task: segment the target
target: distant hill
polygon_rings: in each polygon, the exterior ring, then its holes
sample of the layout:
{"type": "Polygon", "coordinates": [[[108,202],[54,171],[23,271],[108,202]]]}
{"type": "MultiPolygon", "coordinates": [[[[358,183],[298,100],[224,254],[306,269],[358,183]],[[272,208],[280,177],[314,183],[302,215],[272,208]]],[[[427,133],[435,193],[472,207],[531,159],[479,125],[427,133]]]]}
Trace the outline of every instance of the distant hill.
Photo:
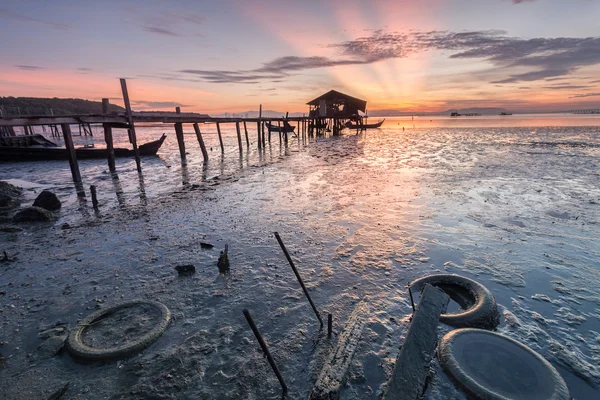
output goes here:
{"type": "Polygon", "coordinates": [[[478,107],[476,108],[450,109],[445,111],[429,112],[409,112],[397,110],[369,110],[369,116],[377,117],[386,116],[409,116],[413,115],[418,116],[432,116],[445,115],[449,116],[453,112],[457,112],[460,114],[472,114],[493,115],[497,115],[503,112],[509,112],[503,108],[494,108],[478,107]]]}
{"type": "MultiPolygon", "coordinates": [[[[258,118],[259,114],[258,110],[249,110],[249,111],[234,113],[211,114],[212,117],[217,117],[246,118],[244,117],[253,118],[258,118]]],[[[262,117],[267,118],[278,118],[285,117],[286,113],[285,111],[263,110],[262,113],[262,117]]],[[[301,117],[307,113],[294,112],[290,112],[288,116],[291,117],[301,117]]]]}
{"type": "MultiPolygon", "coordinates": [[[[102,102],[71,98],[64,99],[58,98],[43,98],[21,97],[0,97],[0,106],[6,116],[30,115],[35,116],[50,115],[50,109],[55,116],[79,114],[98,114],[102,113],[102,102]]],[[[114,112],[125,112],[124,108],[110,103],[109,111],[114,112]]]]}

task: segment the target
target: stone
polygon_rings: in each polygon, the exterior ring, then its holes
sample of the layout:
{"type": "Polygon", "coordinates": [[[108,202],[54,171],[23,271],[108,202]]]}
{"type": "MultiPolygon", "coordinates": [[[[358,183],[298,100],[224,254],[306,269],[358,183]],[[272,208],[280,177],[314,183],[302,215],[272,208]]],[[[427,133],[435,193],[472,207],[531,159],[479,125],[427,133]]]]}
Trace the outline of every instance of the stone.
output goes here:
{"type": "Polygon", "coordinates": [[[175,268],[179,274],[180,275],[189,275],[194,274],[196,270],[194,265],[190,264],[188,265],[180,265],[175,267],[175,268]]]}
{"type": "Polygon", "coordinates": [[[21,194],[21,189],[4,181],[0,181],[0,207],[16,207],[19,203],[19,197],[21,194]]]}
{"type": "Polygon", "coordinates": [[[13,222],[45,222],[54,220],[54,215],[49,211],[43,208],[37,207],[28,207],[19,211],[15,214],[13,218],[13,222]]]}
{"type": "Polygon", "coordinates": [[[40,207],[50,211],[55,211],[61,209],[61,203],[57,196],[53,193],[47,190],[43,190],[36,199],[33,204],[34,207],[40,207]]]}

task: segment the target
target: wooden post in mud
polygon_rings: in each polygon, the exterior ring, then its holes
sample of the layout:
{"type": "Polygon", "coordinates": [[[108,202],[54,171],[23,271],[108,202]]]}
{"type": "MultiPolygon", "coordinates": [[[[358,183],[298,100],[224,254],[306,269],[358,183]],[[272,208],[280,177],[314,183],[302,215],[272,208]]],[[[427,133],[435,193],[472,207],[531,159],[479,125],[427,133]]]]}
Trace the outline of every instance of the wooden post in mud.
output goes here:
{"type": "Polygon", "coordinates": [[[268,347],[264,341],[260,332],[256,326],[248,310],[244,308],[243,313],[255,336],[256,337],[274,372],[281,385],[283,393],[287,393],[287,387],[280,372],[271,355],[269,351],[268,347]]]}
{"type": "Polygon", "coordinates": [[[97,209],[99,204],[98,200],[97,199],[97,189],[95,185],[91,185],[90,188],[91,195],[92,199],[92,204],[94,209],[97,209]]]}
{"type": "Polygon", "coordinates": [[[278,119],[277,123],[279,138],[280,146],[282,141],[282,136],[281,125],[280,121],[278,119]]]}
{"type": "Polygon", "coordinates": [[[328,313],[328,335],[327,333],[328,338],[331,338],[332,334],[332,314],[330,313],[328,313]]]}
{"type": "Polygon", "coordinates": [[[139,150],[137,146],[137,142],[135,128],[133,121],[132,112],[128,92],[125,78],[124,80],[122,77],[120,80],[122,91],[124,101],[129,125],[129,130],[128,128],[129,135],[129,139],[133,147],[135,156],[136,164],[138,172],[141,172],[141,162],[140,157],[139,150]]]}
{"type": "Polygon", "coordinates": [[[268,123],[268,128],[267,126],[268,134],[268,141],[270,145],[271,142],[271,134],[272,120],[269,120],[268,123]]]}
{"type": "MultiPolygon", "coordinates": [[[[181,123],[175,123],[174,126],[175,131],[181,158],[182,165],[185,165],[187,162],[184,139],[183,126],[183,124],[181,123]]],[[[176,107],[176,114],[181,114],[180,107],[176,107]]]]}
{"type": "Polygon", "coordinates": [[[257,124],[258,145],[258,149],[261,150],[262,148],[261,126],[262,124],[262,103],[259,107],[259,114],[257,124]]]}
{"type": "Polygon", "coordinates": [[[284,121],[283,124],[283,131],[285,147],[287,148],[288,146],[288,129],[287,127],[289,126],[288,117],[289,113],[287,112],[286,111],[286,116],[284,121]]]}
{"type": "Polygon", "coordinates": [[[208,162],[208,155],[207,151],[198,123],[194,123],[193,125],[197,138],[198,141],[202,151],[204,162],[204,163],[208,162]]]}
{"type": "MultiPolygon", "coordinates": [[[[110,172],[113,173],[116,171],[115,162],[114,146],[113,143],[112,128],[110,124],[104,123],[103,125],[105,144],[106,142],[107,150],[108,164],[110,172]]],[[[109,98],[102,98],[102,110],[103,114],[108,114],[109,110],[109,98]]]]}
{"type": "Polygon", "coordinates": [[[75,184],[77,195],[79,197],[85,197],[85,192],[84,192],[79,168],[70,128],[69,124],[61,124],[62,131],[66,149],[72,174],[73,180],[75,184]]]}
{"type": "Polygon", "coordinates": [[[278,232],[274,232],[274,234],[288,261],[301,286],[301,287],[311,306],[320,323],[321,327],[323,327],[323,322],[321,317],[308,292],[291,258],[278,232]]]}
{"type": "Polygon", "coordinates": [[[244,128],[245,136],[247,147],[251,146],[250,145],[249,140],[247,127],[246,122],[244,119],[243,124],[244,128]]]}
{"type": "Polygon", "coordinates": [[[243,151],[242,144],[241,134],[239,122],[238,120],[236,123],[236,128],[238,143],[240,155],[243,151]]]}
{"type": "Polygon", "coordinates": [[[217,121],[216,125],[218,136],[222,153],[224,153],[224,147],[222,138],[221,133],[219,121],[218,123],[217,121]]]}

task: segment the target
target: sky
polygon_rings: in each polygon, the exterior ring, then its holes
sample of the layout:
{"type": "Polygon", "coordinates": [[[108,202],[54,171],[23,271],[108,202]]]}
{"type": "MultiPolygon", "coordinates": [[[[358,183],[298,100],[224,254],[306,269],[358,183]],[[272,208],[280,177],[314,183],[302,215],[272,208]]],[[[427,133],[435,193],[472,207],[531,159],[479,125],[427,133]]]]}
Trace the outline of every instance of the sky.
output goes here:
{"type": "Polygon", "coordinates": [[[470,107],[500,107],[515,111],[554,111],[600,107],[600,0],[215,0],[127,1],[53,0],[1,0],[0,13],[0,96],[83,98],[96,101],[108,96],[114,104],[123,104],[118,78],[126,78],[134,110],[172,110],[179,105],[185,112],[220,113],[265,109],[294,112],[307,111],[305,103],[333,88],[367,101],[369,110],[393,110],[409,112],[431,112],[470,107]]]}

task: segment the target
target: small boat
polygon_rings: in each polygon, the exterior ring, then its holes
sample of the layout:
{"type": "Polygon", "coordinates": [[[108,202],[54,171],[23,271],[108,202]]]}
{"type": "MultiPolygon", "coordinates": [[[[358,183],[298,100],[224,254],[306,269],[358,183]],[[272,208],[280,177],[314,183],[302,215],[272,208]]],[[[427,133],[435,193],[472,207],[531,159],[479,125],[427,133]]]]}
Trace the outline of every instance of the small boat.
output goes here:
{"type": "MultiPolygon", "coordinates": [[[[34,135],[24,135],[18,136],[0,137],[0,161],[30,161],[53,160],[68,160],[68,155],[67,150],[48,140],[40,134],[34,135]]],[[[75,148],[77,159],[87,159],[108,158],[108,152],[106,148],[82,147],[84,148],[75,148]]],[[[138,148],[140,156],[154,156],[162,145],[166,137],[164,133],[159,140],[153,141],[140,145],[138,148]]],[[[115,157],[131,157],[135,156],[134,150],[125,148],[114,148],[115,157]]]]}
{"type": "Polygon", "coordinates": [[[508,116],[513,114],[511,113],[505,112],[502,112],[498,115],[504,116],[508,116]]]}
{"type": "Polygon", "coordinates": [[[353,121],[349,121],[344,125],[348,128],[353,129],[373,129],[381,127],[385,120],[385,119],[373,124],[355,124],[351,122],[353,121]]]}
{"type": "Polygon", "coordinates": [[[284,132],[293,133],[295,129],[295,126],[293,126],[286,121],[284,121],[283,126],[280,126],[266,122],[266,126],[270,132],[284,132]]]}

